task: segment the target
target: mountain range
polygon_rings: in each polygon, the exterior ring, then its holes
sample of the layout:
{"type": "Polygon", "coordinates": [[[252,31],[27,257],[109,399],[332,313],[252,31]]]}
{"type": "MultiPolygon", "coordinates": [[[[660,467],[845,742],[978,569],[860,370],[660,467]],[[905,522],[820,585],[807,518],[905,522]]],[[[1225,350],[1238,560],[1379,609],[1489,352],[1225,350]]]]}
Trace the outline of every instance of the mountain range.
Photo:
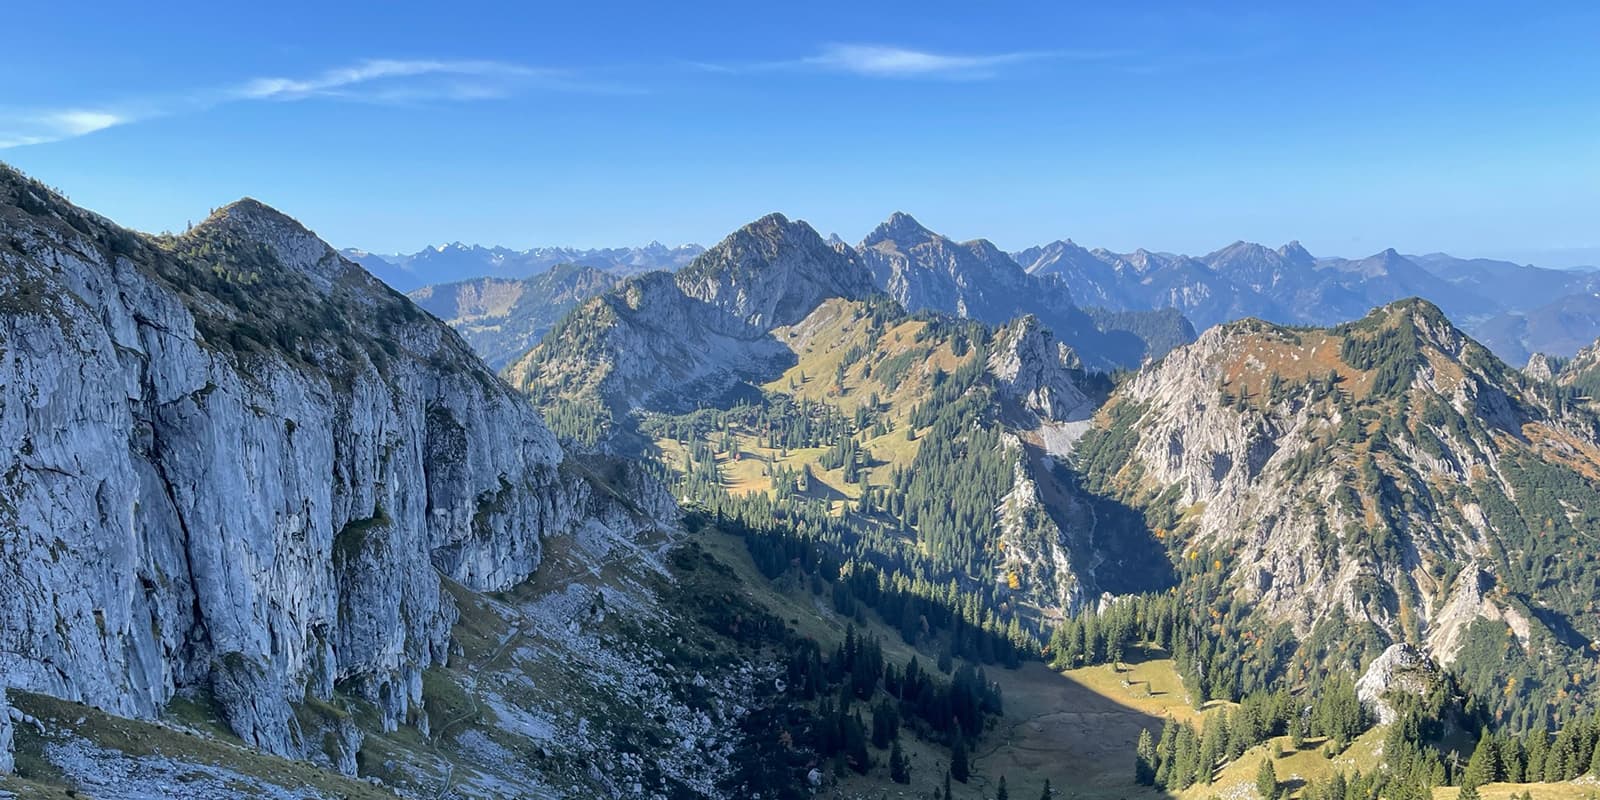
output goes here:
{"type": "Polygon", "coordinates": [[[532,277],[559,264],[589,266],[625,274],[660,269],[674,269],[689,262],[705,248],[692,244],[669,247],[653,241],[643,247],[598,248],[542,247],[520,250],[464,244],[457,242],[429,247],[412,254],[377,254],[357,249],[341,250],[343,256],[360,265],[398,291],[408,292],[430,285],[486,277],[517,279],[532,277]]]}
{"type": "Polygon", "coordinates": [[[1579,321],[1587,274],[1387,252],[1355,261],[1240,243],[1203,257],[1088,251],[1066,241],[1012,255],[981,239],[957,243],[897,212],[855,246],[769,213],[666,270],[560,263],[398,292],[286,214],[245,198],[178,236],[131,232],[3,166],[0,170],[0,597],[0,792],[39,797],[772,797],[922,795],[1084,788],[1091,796],[1276,794],[1279,774],[1380,782],[1362,796],[1469,797],[1477,780],[1578,790],[1596,744],[1600,584],[1592,544],[1600,513],[1600,342],[1511,366],[1453,321],[1524,316],[1494,328],[1525,347],[1545,306],[1579,321]]]}
{"type": "Polygon", "coordinates": [[[1240,241],[1199,258],[1140,250],[1130,254],[1085,249],[1068,239],[1011,254],[1032,274],[1058,276],[1087,304],[1118,310],[1176,307],[1199,328],[1250,317],[1291,325],[1332,325],[1360,318],[1369,308],[1416,295],[1435,303],[1504,358],[1521,364],[1535,351],[1568,356],[1600,334],[1594,319],[1572,309],[1588,304],[1598,288],[1595,274],[1587,270],[1554,270],[1484,259],[1461,259],[1442,254],[1404,256],[1391,249],[1362,259],[1314,257],[1296,241],[1274,249],[1240,241]]]}
{"type": "MultiPolygon", "coordinates": [[[[1554,270],[1487,259],[1463,259],[1439,253],[1410,257],[1389,249],[1365,258],[1315,257],[1296,241],[1274,249],[1241,241],[1199,257],[1141,250],[1123,254],[1083,247],[1068,239],[1007,254],[984,239],[958,243],[925,228],[909,215],[898,211],[854,247],[833,236],[828,244],[853,251],[872,271],[875,285],[909,309],[941,311],[998,324],[1018,313],[1034,313],[1065,339],[1084,344],[1099,334],[1109,338],[1082,349],[1103,364],[1132,364],[1194,337],[1184,324],[1147,317],[1129,319],[1113,315],[1174,310],[1198,329],[1249,317],[1291,325],[1331,325],[1357,319],[1373,307],[1414,295],[1432,301],[1504,359],[1523,365],[1535,352],[1567,358],[1600,334],[1600,274],[1585,269],[1554,270]]],[[[378,256],[351,249],[343,252],[394,287],[418,297],[452,296],[455,286],[481,277],[524,282],[523,305],[549,304],[531,324],[504,320],[498,312],[474,320],[478,338],[506,337],[504,342],[485,345],[497,367],[535,341],[584,289],[558,289],[527,280],[562,262],[625,276],[645,271],[681,269],[704,250],[698,246],[597,249],[544,248],[522,251],[456,244],[426,249],[410,256],[378,256]]],[[[464,318],[431,299],[423,304],[451,319],[464,318]]],[[[597,293],[603,283],[590,280],[585,285],[597,293]]]]}

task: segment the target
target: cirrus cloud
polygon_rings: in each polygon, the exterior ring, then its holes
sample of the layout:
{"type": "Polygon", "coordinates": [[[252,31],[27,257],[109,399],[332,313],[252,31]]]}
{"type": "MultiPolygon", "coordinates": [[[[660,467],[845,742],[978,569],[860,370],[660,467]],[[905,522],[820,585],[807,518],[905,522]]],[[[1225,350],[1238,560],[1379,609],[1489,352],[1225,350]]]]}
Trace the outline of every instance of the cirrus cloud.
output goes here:
{"type": "Polygon", "coordinates": [[[1116,58],[1126,54],[1120,51],[1066,50],[1014,51],[982,54],[938,52],[883,44],[833,43],[822,46],[815,54],[785,60],[743,63],[714,63],[696,62],[695,66],[708,71],[735,74],[783,71],[835,73],[874,78],[900,79],[923,78],[953,80],[981,80],[999,77],[1008,69],[1025,63],[1057,59],[1085,61],[1116,58]]]}
{"type": "Polygon", "coordinates": [[[232,86],[129,100],[98,107],[26,109],[0,108],[0,149],[59,141],[142,120],[204,111],[223,105],[246,102],[291,102],[320,99],[373,103],[400,103],[434,101],[467,102],[504,98],[528,90],[624,93],[625,87],[587,81],[569,71],[487,60],[427,60],[373,59],[324,71],[308,77],[260,77],[232,86]]]}

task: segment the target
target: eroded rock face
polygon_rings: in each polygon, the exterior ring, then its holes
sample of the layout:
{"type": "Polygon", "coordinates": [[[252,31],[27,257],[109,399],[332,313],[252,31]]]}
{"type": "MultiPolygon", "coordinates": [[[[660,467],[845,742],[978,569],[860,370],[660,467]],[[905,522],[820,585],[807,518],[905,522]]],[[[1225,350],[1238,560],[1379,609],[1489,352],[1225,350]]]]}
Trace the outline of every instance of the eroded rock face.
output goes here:
{"type": "Polygon", "coordinates": [[[230,725],[245,741],[277,754],[296,756],[321,745],[304,737],[290,705],[306,697],[330,698],[335,686],[375,701],[389,727],[419,714],[423,668],[444,661],[455,608],[441,589],[441,576],[480,590],[501,589],[527,577],[540,563],[542,540],[598,518],[605,524],[642,524],[562,469],[563,451],[528,404],[486,370],[452,331],[420,313],[287,217],[249,200],[229,207],[169,247],[155,246],[6,172],[0,178],[0,422],[0,585],[0,674],[9,685],[84,702],[124,716],[151,717],[181,688],[210,689],[230,725]],[[302,307],[256,316],[251,305],[287,299],[302,307]],[[295,329],[295,313],[313,316],[321,326],[295,329]]]}
{"type": "Polygon", "coordinates": [[[1544,381],[1550,381],[1555,379],[1555,372],[1552,368],[1548,357],[1542,353],[1534,353],[1529,359],[1524,369],[1524,374],[1535,380],[1544,381]]]}
{"type": "Polygon", "coordinates": [[[828,298],[860,299],[873,292],[872,275],[852,253],[842,252],[829,245],[808,224],[772,213],[734,232],[676,274],[676,283],[685,295],[717,307],[745,326],[764,331],[798,322],[828,298]]]}
{"type": "Polygon", "coordinates": [[[1354,326],[1327,330],[1289,329],[1249,320],[1212,329],[1121,386],[1101,420],[1117,429],[1116,451],[1096,454],[1124,465],[1110,487],[1142,503],[1165,492],[1172,509],[1185,515],[1179,534],[1190,555],[1215,547],[1233,556],[1218,562],[1230,584],[1267,620],[1290,623],[1302,638],[1332,615],[1377,629],[1392,643],[1407,638],[1406,621],[1442,662],[1451,663],[1475,620],[1503,620],[1515,630],[1525,617],[1482,591],[1504,577],[1491,555],[1492,547],[1521,547],[1515,527],[1491,522],[1483,510],[1501,497],[1527,496],[1527,477],[1509,465],[1543,460],[1555,469],[1587,470],[1595,432],[1587,417],[1559,409],[1453,327],[1429,304],[1412,300],[1382,308],[1354,326]],[[1394,343],[1389,385],[1380,385],[1380,369],[1350,365],[1361,345],[1387,336],[1394,343]]]}
{"type": "Polygon", "coordinates": [[[10,716],[10,709],[4,687],[0,687],[0,774],[8,774],[13,771],[14,765],[13,746],[14,748],[13,725],[10,716]]]}
{"type": "Polygon", "coordinates": [[[1398,714],[1389,700],[1396,693],[1420,697],[1426,695],[1441,679],[1439,668],[1424,654],[1407,643],[1397,643],[1389,647],[1370,664],[1357,683],[1357,694],[1361,701],[1376,717],[1381,725],[1394,722],[1398,714]]]}
{"type": "Polygon", "coordinates": [[[989,357],[988,367],[1004,391],[1027,409],[1046,421],[1059,422],[1087,420],[1098,405],[1081,387],[1083,376],[1080,363],[1072,350],[1060,342],[1032,316],[1025,316],[1010,324],[1001,334],[1000,343],[989,357]]]}

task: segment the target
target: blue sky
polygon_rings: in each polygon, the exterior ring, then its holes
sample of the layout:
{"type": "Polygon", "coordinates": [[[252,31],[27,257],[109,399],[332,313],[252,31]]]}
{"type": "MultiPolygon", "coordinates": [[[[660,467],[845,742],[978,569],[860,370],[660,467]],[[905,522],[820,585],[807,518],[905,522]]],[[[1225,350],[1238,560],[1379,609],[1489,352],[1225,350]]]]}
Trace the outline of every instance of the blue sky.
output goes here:
{"type": "Polygon", "coordinates": [[[1546,263],[1600,262],[1600,5],[1588,2],[1523,4],[1343,4],[611,3],[194,3],[103,3],[66,12],[45,2],[7,8],[7,47],[0,50],[0,158],[67,192],[73,200],[141,230],[179,229],[211,208],[249,194],[292,214],[337,245],[406,252],[449,239],[510,246],[712,242],[740,224],[776,209],[854,241],[897,208],[956,238],[983,236],[1011,249],[1066,236],[1090,246],[1204,252],[1240,238],[1274,244],[1297,238],[1318,254],[1362,255],[1386,248],[1501,256],[1546,263]]]}

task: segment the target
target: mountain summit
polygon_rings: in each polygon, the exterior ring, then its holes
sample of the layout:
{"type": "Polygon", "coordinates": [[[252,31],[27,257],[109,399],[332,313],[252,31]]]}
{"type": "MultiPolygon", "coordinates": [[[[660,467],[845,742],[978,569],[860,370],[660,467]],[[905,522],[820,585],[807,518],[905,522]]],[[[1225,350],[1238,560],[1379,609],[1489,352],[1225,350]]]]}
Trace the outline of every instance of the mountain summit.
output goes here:
{"type": "Polygon", "coordinates": [[[676,282],[685,294],[724,309],[758,330],[797,322],[828,297],[861,298],[875,291],[870,274],[852,254],[842,253],[831,246],[809,225],[774,213],[747,224],[705,252],[677,273],[676,282]]]}
{"type": "MultiPolygon", "coordinates": [[[[1327,329],[1286,328],[1251,320],[1214,327],[1121,387],[1105,409],[1101,428],[1080,442],[1079,452],[1089,485],[1135,506],[1162,525],[1175,560],[1192,560],[1227,593],[1246,601],[1261,626],[1290,625],[1300,643],[1342,641],[1351,661],[1364,663],[1392,642],[1420,643],[1474,686],[1502,686],[1517,670],[1534,669],[1551,703],[1582,655],[1553,645],[1600,635],[1577,598],[1539,588],[1595,580],[1587,560],[1557,556],[1581,540],[1584,520],[1599,518],[1597,419],[1563,399],[1553,386],[1531,383],[1456,328],[1433,303],[1410,298],[1379,308],[1355,322],[1327,329]],[[1544,655],[1536,662],[1467,656],[1508,637],[1544,655]]],[[[1519,705],[1491,691],[1506,709],[1519,705]]],[[[1600,677],[1584,667],[1586,685],[1600,677]]]]}

